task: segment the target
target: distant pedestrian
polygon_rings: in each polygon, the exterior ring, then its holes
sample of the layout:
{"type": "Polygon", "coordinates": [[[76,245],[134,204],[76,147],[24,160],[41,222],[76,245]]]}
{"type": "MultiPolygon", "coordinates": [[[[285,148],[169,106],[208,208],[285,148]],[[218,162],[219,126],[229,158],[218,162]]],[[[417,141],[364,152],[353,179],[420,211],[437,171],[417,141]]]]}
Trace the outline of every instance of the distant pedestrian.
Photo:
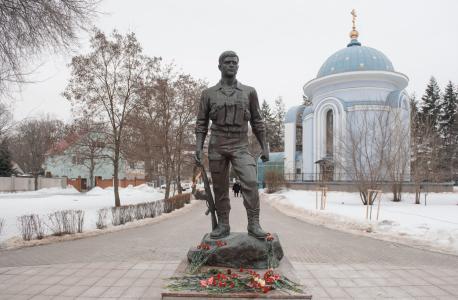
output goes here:
{"type": "Polygon", "coordinates": [[[241,186],[240,183],[236,182],[233,184],[233,188],[234,196],[237,197],[238,197],[241,190],[241,186]]]}

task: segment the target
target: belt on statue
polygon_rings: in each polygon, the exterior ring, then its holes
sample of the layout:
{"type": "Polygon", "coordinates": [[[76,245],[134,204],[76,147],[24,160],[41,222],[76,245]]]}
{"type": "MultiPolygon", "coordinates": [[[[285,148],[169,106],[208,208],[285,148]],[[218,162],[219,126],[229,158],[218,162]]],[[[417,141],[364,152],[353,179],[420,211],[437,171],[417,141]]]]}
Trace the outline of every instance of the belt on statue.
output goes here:
{"type": "Polygon", "coordinates": [[[239,132],[221,131],[217,130],[219,131],[212,130],[211,133],[211,135],[217,136],[230,137],[243,137],[247,135],[247,132],[239,132]]]}

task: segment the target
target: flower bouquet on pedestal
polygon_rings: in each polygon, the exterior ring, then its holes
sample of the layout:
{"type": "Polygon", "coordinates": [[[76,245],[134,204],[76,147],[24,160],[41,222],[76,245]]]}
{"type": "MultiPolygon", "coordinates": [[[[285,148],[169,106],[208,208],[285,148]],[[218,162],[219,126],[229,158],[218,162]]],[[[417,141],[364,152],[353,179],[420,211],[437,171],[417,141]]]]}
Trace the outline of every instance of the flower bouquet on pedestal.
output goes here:
{"type": "Polygon", "coordinates": [[[203,292],[215,294],[236,293],[244,292],[255,293],[267,293],[274,290],[282,291],[287,293],[291,292],[302,293],[300,285],[279,274],[275,274],[272,268],[261,274],[251,270],[244,271],[241,267],[238,272],[231,269],[224,271],[217,269],[211,269],[203,273],[180,277],[171,277],[172,282],[167,287],[173,291],[188,291],[203,292]]]}

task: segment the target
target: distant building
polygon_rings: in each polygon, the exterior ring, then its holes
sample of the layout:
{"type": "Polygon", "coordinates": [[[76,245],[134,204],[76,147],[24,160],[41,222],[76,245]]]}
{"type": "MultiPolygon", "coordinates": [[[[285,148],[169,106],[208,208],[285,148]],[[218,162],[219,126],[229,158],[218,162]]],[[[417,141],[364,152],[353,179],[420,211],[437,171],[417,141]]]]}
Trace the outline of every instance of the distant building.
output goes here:
{"type": "MultiPolygon", "coordinates": [[[[340,146],[348,141],[348,133],[360,124],[363,117],[370,116],[374,117],[381,112],[393,112],[405,132],[410,132],[410,113],[409,98],[405,89],[409,81],[407,76],[396,71],[388,57],[379,50],[362,45],[358,40],[359,35],[355,27],[355,19],[356,15],[353,11],[353,29],[350,34],[351,40],[347,46],[331,55],[322,65],[315,78],[306,83],[303,88],[304,94],[304,104],[291,107],[285,114],[284,153],[272,153],[272,162],[263,164],[258,160],[258,182],[263,183],[265,171],[269,169],[284,170],[286,180],[301,181],[314,181],[323,180],[328,181],[351,180],[351,176],[343,168],[348,161],[340,146]]],[[[410,169],[407,161],[407,168],[405,180],[408,180],[410,169]]],[[[408,136],[405,140],[407,147],[411,147],[408,136]]]]}
{"type": "Polygon", "coordinates": [[[318,180],[324,167],[329,172],[327,180],[346,180],[350,179],[335,161],[337,157],[345,162],[338,144],[348,142],[348,131],[356,126],[360,126],[362,118],[368,116],[375,116],[377,112],[388,111],[394,111],[400,119],[404,128],[409,132],[410,126],[410,116],[409,97],[405,90],[409,81],[407,76],[396,71],[388,57],[379,50],[362,45],[358,40],[358,33],[355,28],[353,18],[353,29],[350,34],[351,39],[349,44],[344,48],[334,53],[324,62],[315,78],[304,85],[303,89],[307,104],[291,107],[286,114],[285,121],[285,140],[284,169],[287,179],[306,181],[318,180]]]}
{"type": "MultiPolygon", "coordinates": [[[[70,135],[56,144],[54,147],[47,152],[44,167],[46,176],[51,177],[61,177],[65,176],[71,179],[75,179],[79,177],[83,180],[83,186],[87,188],[91,188],[90,184],[89,159],[88,147],[80,141],[85,138],[87,134],[97,134],[95,133],[80,133],[70,135]]],[[[103,142],[97,141],[97,147],[101,149],[94,158],[95,166],[93,175],[94,177],[92,182],[95,184],[95,178],[106,179],[112,179],[114,171],[112,160],[108,157],[112,155],[112,150],[104,145],[103,142]]],[[[144,166],[143,162],[129,162],[121,157],[118,178],[135,179],[133,178],[142,179],[145,177],[144,166]]]]}

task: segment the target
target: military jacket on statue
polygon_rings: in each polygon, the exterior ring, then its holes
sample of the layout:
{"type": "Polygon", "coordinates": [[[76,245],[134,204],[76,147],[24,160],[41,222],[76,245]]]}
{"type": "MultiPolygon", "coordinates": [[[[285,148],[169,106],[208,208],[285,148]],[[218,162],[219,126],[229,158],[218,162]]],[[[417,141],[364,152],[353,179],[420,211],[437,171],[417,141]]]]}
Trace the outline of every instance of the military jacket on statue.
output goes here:
{"type": "Polygon", "coordinates": [[[246,86],[238,82],[231,88],[226,89],[219,83],[203,91],[200,103],[199,111],[197,116],[196,133],[207,135],[209,120],[212,120],[211,131],[213,135],[226,134],[240,134],[247,133],[248,129],[248,122],[250,122],[252,129],[255,134],[259,132],[264,132],[265,128],[260,112],[258,99],[256,91],[253,87],[246,86]]]}

